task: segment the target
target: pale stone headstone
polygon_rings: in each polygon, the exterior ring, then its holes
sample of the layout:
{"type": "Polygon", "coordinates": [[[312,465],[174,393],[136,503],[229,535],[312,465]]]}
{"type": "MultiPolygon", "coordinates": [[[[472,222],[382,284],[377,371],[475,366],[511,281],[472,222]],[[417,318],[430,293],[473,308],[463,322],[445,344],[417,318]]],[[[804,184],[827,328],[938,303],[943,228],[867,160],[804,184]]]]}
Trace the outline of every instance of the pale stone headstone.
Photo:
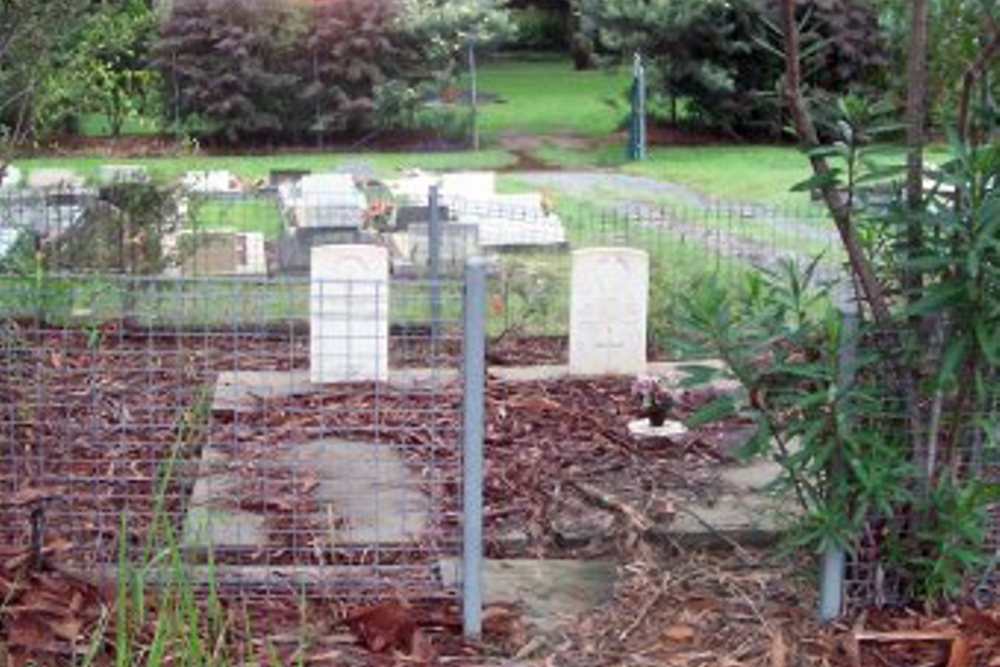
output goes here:
{"type": "Polygon", "coordinates": [[[127,183],[142,183],[148,181],[148,172],[145,166],[141,165],[101,165],[99,169],[99,181],[104,184],[127,183]]]}
{"type": "Polygon", "coordinates": [[[0,190],[7,189],[11,189],[20,186],[23,178],[23,174],[19,168],[12,164],[8,164],[0,176],[0,190]]]}
{"type": "Polygon", "coordinates": [[[34,169],[29,172],[27,180],[27,185],[32,188],[45,189],[54,189],[58,188],[71,189],[78,188],[83,185],[83,178],[76,172],[70,169],[47,168],[45,169],[34,169]]]}
{"type": "Polygon", "coordinates": [[[649,254],[639,250],[624,248],[594,248],[574,251],[572,256],[569,368],[571,373],[588,375],[607,374],[632,374],[644,371],[646,366],[646,348],[649,272],[649,254]]]}
{"type": "Polygon", "coordinates": [[[310,325],[310,378],[313,383],[378,380],[388,380],[388,355],[389,257],[386,248],[370,245],[324,245],[311,248],[310,325]]]}

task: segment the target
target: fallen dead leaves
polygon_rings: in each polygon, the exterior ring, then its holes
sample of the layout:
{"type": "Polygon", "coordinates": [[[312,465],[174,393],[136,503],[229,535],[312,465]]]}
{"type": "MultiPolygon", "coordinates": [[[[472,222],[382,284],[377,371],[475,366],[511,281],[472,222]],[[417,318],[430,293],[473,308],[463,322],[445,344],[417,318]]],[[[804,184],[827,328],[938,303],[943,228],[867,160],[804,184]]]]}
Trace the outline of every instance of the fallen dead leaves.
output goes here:
{"type": "Polygon", "coordinates": [[[38,665],[56,665],[67,664],[90,648],[90,636],[108,620],[108,599],[95,585],[53,564],[59,560],[71,547],[70,543],[58,542],[44,546],[41,551],[42,561],[39,566],[32,548],[0,550],[0,643],[4,646],[12,665],[34,663],[38,665]]]}
{"type": "Polygon", "coordinates": [[[957,607],[932,614],[897,611],[870,611],[852,622],[826,626],[817,621],[815,592],[807,560],[798,566],[786,560],[769,561],[767,553],[753,552],[757,566],[748,567],[744,558],[720,551],[673,552],[654,558],[646,557],[624,566],[614,599],[564,630],[565,643],[547,656],[547,663],[555,667],[645,667],[655,665],[674,667],[1000,667],[1000,609],[957,607]]]}

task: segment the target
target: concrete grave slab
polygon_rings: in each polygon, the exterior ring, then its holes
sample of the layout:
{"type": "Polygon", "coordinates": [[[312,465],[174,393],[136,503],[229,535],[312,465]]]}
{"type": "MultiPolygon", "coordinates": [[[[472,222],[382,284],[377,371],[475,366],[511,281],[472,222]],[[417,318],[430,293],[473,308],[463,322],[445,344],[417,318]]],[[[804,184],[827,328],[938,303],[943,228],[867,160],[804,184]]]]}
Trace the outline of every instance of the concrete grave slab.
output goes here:
{"type": "Polygon", "coordinates": [[[577,375],[632,374],[643,372],[647,369],[646,349],[649,277],[649,257],[645,252],[628,248],[592,248],[572,252],[569,358],[570,372],[577,375]]]}
{"type": "Polygon", "coordinates": [[[224,452],[221,444],[209,444],[203,450],[184,528],[184,546],[208,548],[261,547],[267,545],[269,535],[264,515],[232,508],[244,475],[253,475],[273,469],[315,482],[314,494],[319,510],[312,518],[321,526],[328,526],[324,540],[329,547],[341,544],[398,544],[418,539],[426,532],[430,502],[420,490],[420,478],[409,470],[398,451],[387,444],[328,439],[304,443],[276,443],[273,455],[266,461],[266,467],[247,472],[234,471],[230,465],[236,456],[224,452]]]}
{"type": "MultiPolygon", "coordinates": [[[[614,563],[603,561],[550,560],[515,559],[505,560],[486,559],[483,570],[484,598],[485,604],[510,603],[523,605],[525,619],[542,632],[550,632],[611,599],[616,576],[614,563]]],[[[442,578],[446,587],[458,585],[461,581],[461,560],[446,559],[441,561],[442,578]]]]}
{"type": "Polygon", "coordinates": [[[235,496],[240,479],[228,469],[229,457],[210,443],[203,448],[184,523],[183,534],[184,547],[207,548],[219,547],[236,548],[253,548],[267,544],[264,515],[256,514],[232,507],[229,503],[235,496]]]}
{"type": "Polygon", "coordinates": [[[312,248],[311,261],[310,302],[310,341],[311,379],[315,384],[343,381],[386,380],[388,376],[388,350],[389,262],[388,251],[383,247],[364,245],[329,245],[312,248]]]}

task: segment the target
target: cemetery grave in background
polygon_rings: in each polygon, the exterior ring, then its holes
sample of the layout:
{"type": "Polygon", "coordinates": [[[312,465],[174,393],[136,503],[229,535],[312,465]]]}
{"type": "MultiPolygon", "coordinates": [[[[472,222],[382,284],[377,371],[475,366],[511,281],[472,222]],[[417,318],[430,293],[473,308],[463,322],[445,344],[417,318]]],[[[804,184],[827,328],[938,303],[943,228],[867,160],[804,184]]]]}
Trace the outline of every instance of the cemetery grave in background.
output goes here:
{"type": "MultiPolygon", "coordinates": [[[[683,421],[731,385],[715,384],[681,390],[684,369],[667,344],[671,299],[711,273],[737,278],[752,266],[771,266],[782,257],[806,258],[834,242],[819,220],[801,220],[755,208],[703,208],[646,200],[618,210],[554,205],[538,192],[499,194],[493,173],[410,173],[382,183],[365,174],[277,172],[266,186],[248,188],[226,172],[191,173],[176,190],[176,200],[156,230],[163,266],[142,276],[129,272],[142,239],[127,226],[127,212],[101,218],[117,225],[101,266],[44,266],[96,215],[107,215],[100,190],[66,172],[44,172],[0,193],[0,285],[0,403],[0,547],[25,547],[60,540],[76,567],[113,577],[123,558],[141,560],[151,535],[176,541],[197,583],[264,600],[306,594],[359,602],[400,597],[479,604],[478,575],[461,566],[481,553],[501,563],[533,558],[606,558],[624,523],[670,540],[771,540],[784,507],[761,492],[777,471],[772,461],[738,462],[737,452],[752,434],[751,425],[736,417],[665,438],[628,430],[641,414],[629,391],[636,373],[663,376],[676,392],[675,420],[683,421]],[[788,230],[808,231],[789,242],[788,230]]],[[[110,184],[145,180],[142,172],[109,167],[101,176],[110,184]]],[[[830,251],[823,268],[829,278],[840,275],[837,254],[830,251]]]]}

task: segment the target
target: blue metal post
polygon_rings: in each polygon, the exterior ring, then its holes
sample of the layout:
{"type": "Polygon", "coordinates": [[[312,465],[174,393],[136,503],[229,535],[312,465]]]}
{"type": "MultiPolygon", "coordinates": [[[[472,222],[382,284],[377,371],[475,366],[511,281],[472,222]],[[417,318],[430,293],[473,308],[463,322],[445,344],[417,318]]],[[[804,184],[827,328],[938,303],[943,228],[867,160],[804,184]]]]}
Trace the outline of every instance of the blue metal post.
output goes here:
{"type": "MultiPolygon", "coordinates": [[[[843,610],[844,577],[845,569],[845,552],[843,546],[831,545],[824,551],[821,570],[820,617],[824,622],[830,622],[839,618],[843,610]]],[[[858,315],[846,305],[841,307],[841,326],[838,355],[839,376],[838,381],[838,391],[843,392],[852,385],[855,379],[858,315]]],[[[843,479],[845,462],[839,445],[832,459],[830,465],[831,486],[839,483],[843,479]]],[[[842,428],[849,428],[850,424],[845,424],[842,428]]]]}
{"type": "Polygon", "coordinates": [[[633,78],[631,90],[631,113],[629,131],[628,158],[634,160],[641,160],[645,158],[647,138],[646,121],[646,93],[645,72],[640,53],[635,53],[633,67],[633,78]]]}
{"type": "Polygon", "coordinates": [[[482,631],[483,579],[483,501],[485,392],[486,370],[485,365],[487,262],[484,258],[474,257],[467,261],[465,273],[464,306],[464,400],[463,423],[463,553],[462,564],[463,630],[466,637],[478,638],[482,631]]]}
{"type": "Polygon", "coordinates": [[[429,190],[428,197],[429,214],[428,225],[428,274],[430,282],[430,289],[432,365],[436,367],[438,362],[437,355],[441,332],[442,310],[441,260],[443,239],[443,222],[441,218],[439,185],[432,185],[429,190]]]}

